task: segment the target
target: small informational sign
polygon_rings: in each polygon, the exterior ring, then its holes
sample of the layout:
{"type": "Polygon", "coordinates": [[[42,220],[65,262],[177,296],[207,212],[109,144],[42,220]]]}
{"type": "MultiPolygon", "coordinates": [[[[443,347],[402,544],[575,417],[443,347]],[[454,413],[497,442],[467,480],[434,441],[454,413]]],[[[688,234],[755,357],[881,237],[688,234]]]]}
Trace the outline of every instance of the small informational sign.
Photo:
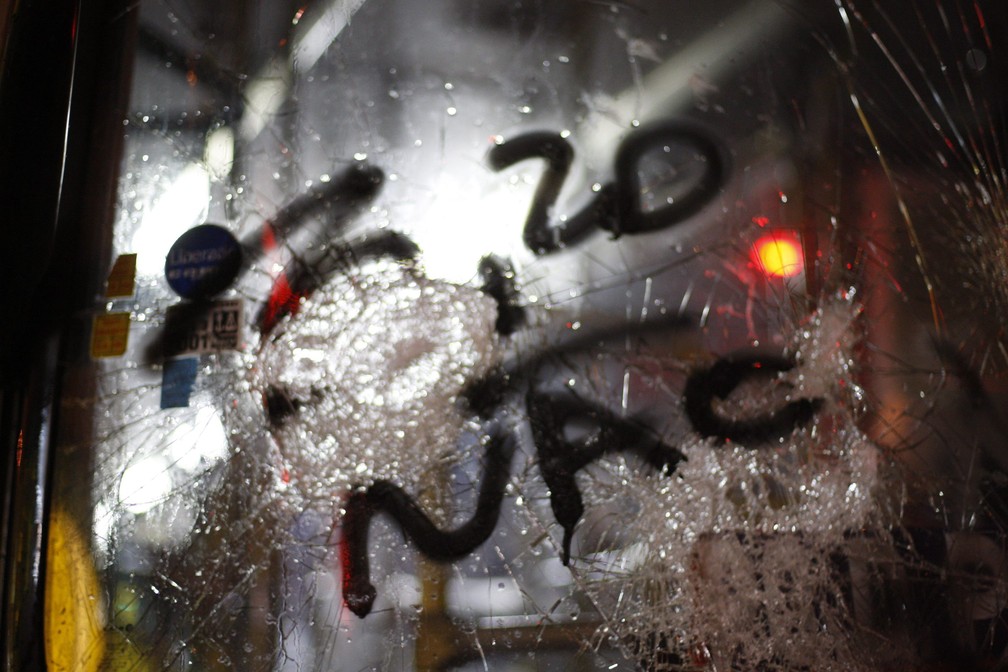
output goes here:
{"type": "Polygon", "coordinates": [[[172,408],[181,408],[189,406],[190,399],[197,375],[198,363],[198,357],[188,357],[165,361],[163,372],[160,405],[161,409],[172,408]]]}
{"type": "Polygon", "coordinates": [[[130,321],[130,314],[126,312],[96,314],[93,319],[90,347],[91,357],[96,358],[121,357],[127,350],[130,321]]]}
{"type": "Polygon", "coordinates": [[[182,357],[238,349],[242,346],[241,337],[243,325],[243,302],[240,298],[197,304],[185,303],[171,307],[167,312],[165,325],[164,354],[165,358],[182,357]]]}
{"type": "Polygon", "coordinates": [[[230,232],[222,227],[211,224],[203,224],[187,231],[177,239],[168,252],[165,264],[165,275],[169,285],[179,296],[189,299],[208,299],[228,288],[240,272],[242,261],[241,246],[230,232]]]}
{"type": "Polygon", "coordinates": [[[135,282],[137,262],[137,257],[135,253],[119,255],[110,271],[107,281],[106,298],[128,297],[133,295],[135,288],[135,282]]]}

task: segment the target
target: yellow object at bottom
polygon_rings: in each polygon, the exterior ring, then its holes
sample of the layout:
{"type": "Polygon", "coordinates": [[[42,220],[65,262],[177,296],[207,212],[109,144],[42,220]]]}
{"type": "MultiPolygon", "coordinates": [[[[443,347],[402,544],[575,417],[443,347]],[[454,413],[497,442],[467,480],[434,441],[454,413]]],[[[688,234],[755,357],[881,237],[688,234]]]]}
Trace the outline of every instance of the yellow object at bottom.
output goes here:
{"type": "Polygon", "coordinates": [[[46,660],[50,672],[97,672],[103,660],[105,652],[104,605],[97,576],[89,549],[74,522],[63,510],[57,508],[51,513],[48,539],[44,628],[46,660]]]}

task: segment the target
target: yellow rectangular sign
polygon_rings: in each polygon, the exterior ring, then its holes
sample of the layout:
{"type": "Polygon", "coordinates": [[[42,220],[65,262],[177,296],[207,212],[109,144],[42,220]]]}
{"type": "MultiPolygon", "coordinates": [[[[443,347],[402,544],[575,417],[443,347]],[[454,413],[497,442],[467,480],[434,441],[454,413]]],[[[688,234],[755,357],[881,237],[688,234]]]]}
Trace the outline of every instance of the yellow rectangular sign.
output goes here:
{"type": "Polygon", "coordinates": [[[130,314],[125,312],[94,315],[91,338],[91,354],[92,358],[116,357],[124,354],[127,347],[130,322],[130,314]]]}

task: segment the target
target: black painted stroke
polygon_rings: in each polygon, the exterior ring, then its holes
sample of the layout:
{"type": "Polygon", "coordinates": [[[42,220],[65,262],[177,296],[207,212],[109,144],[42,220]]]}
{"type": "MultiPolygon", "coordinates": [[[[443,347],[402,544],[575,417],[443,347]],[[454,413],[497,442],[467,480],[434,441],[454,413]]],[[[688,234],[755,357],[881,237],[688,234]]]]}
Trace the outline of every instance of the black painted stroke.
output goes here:
{"type": "Polygon", "coordinates": [[[569,565],[571,543],[574,529],[584,512],[583,500],[575,479],[577,471],[609,452],[636,452],[654,469],[664,474],[671,474],[685,457],[679,450],[665,444],[645,425],[630,418],[623,418],[598,405],[587,402],[573,393],[557,394],[530,392],[527,396],[527,405],[531,429],[539,460],[539,467],[550,493],[550,502],[554,516],[563,529],[562,560],[565,565],[569,565]],[[570,421],[586,421],[596,430],[577,444],[564,438],[565,428],[570,421]]]}
{"type": "MultiPolygon", "coordinates": [[[[582,241],[597,229],[608,231],[615,236],[646,233],[671,227],[688,219],[712,201],[720,192],[728,176],[726,153],[712,135],[696,124],[670,119],[631,131],[618,148],[614,160],[614,181],[600,186],[585,206],[562,221],[554,217],[553,210],[570,170],[575,154],[574,149],[565,136],[555,132],[533,131],[510,138],[494,146],[487,157],[492,169],[499,171],[526,159],[542,158],[546,166],[533,197],[523,230],[523,242],[536,255],[551,254],[582,241]],[[673,157],[686,157],[686,163],[692,164],[697,175],[673,201],[647,213],[641,206],[641,195],[644,188],[641,177],[642,160],[649,152],[659,156],[663,151],[673,157]]],[[[674,173],[683,167],[669,166],[674,173]]]]}
{"type": "Polygon", "coordinates": [[[760,376],[766,376],[790,370],[794,367],[794,362],[782,357],[768,355],[742,354],[722,358],[709,368],[694,372],[687,380],[683,395],[685,411],[694,429],[705,438],[715,437],[723,441],[730,441],[751,446],[789,435],[797,428],[808,424],[822,405],[823,400],[803,398],[791,401],[776,411],[759,417],[740,419],[731,419],[721,416],[714,408],[714,399],[724,399],[745,380],[760,376]]]}
{"type": "Polygon", "coordinates": [[[510,476],[510,464],[515,443],[498,427],[489,434],[484,474],[479,490],[476,507],[472,518],[456,529],[448,531],[441,530],[402,488],[388,481],[379,480],[363,490],[355,490],[346,500],[342,538],[343,594],[346,605],[353,613],[362,618],[370,613],[376,596],[376,590],[370,580],[370,566],[368,554],[368,538],[371,519],[379,513],[390,515],[422,554],[434,560],[446,562],[466,556],[486,541],[496,527],[506,486],[510,476]]]}

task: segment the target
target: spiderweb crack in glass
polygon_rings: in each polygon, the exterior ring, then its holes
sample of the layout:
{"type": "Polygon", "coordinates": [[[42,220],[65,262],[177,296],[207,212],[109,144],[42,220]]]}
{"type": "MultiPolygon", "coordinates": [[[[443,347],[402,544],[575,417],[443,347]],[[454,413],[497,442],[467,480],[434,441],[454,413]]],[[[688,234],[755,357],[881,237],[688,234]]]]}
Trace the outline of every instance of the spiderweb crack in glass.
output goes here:
{"type": "MultiPolygon", "coordinates": [[[[339,39],[294,64],[264,115],[192,113],[180,128],[161,102],[131,116],[116,247],[131,252],[153,223],[152,205],[173,200],[172,167],[200,178],[190,217],[214,216],[254,238],[267,214],[356,154],[377,164],[355,199],[297,199],[274,220],[280,246],[229,290],[259,308],[280,268],[292,286],[260,325],[261,349],[203,357],[190,408],[155,413],[158,368],[134,361],[100,363],[97,418],[100,438],[91,494],[98,503],[93,530],[112,594],[135,595],[109,609],[114,628],[163,669],[193,665],[277,669],[408,668],[431,624],[419,590],[400,598],[386,580],[366,622],[345,617],[332,551],[355,504],[393,516],[391,528],[378,518],[362,548],[376,579],[414,574],[411,548],[442,559],[465,551],[424,546],[462,528],[488,481],[494,501],[474,521],[503,516],[491,543],[430,583],[492,594],[491,574],[519,584],[539,666],[551,670],[545,623],[593,619],[585,648],[619,647],[644,670],[1004,669],[1008,458],[1003,455],[1006,287],[1002,9],[996,2],[891,3],[856,0],[684,3],[471,3],[353,2],[353,21],[334,24],[339,39]],[[483,282],[483,291],[428,278],[419,268],[328,251],[361,232],[404,230],[404,259],[455,249],[443,234],[454,217],[480,248],[457,259],[458,281],[483,282]],[[782,281],[749,262],[753,241],[776,226],[800,243],[801,273],[782,281]],[[232,168],[180,168],[201,163],[207,126],[249,128],[237,137],[232,168]],[[459,32],[459,15],[501,15],[520,15],[526,32],[459,32]],[[424,498],[444,465],[458,510],[424,498]],[[672,124],[656,147],[634,143],[682,115],[702,126],[672,124]],[[669,210],[692,185],[702,197],[673,222],[669,210]],[[489,158],[481,163],[487,137],[516,125],[489,158]],[[470,59],[457,57],[465,39],[478,44],[470,59]],[[295,235],[295,219],[320,229],[295,235]]],[[[151,274],[139,280],[134,327],[156,328],[168,302],[151,274]]],[[[485,647],[484,669],[497,669],[490,645],[473,623],[499,623],[495,613],[464,612],[465,642],[485,647]]],[[[273,36],[258,62],[283,71],[273,36]]],[[[183,17],[181,33],[199,33],[199,20],[183,17]]],[[[205,97],[202,83],[178,100],[205,97]]]]}
{"type": "Polygon", "coordinates": [[[578,582],[587,590],[606,619],[606,631],[619,635],[650,668],[663,669],[660,659],[672,652],[701,647],[712,653],[715,666],[748,668],[771,663],[790,669],[835,665],[844,636],[826,643],[821,634],[847,621],[843,603],[844,579],[832,568],[850,533],[884,535],[891,520],[875,495],[879,451],[857,426],[860,404],[841,382],[852,375],[850,358],[860,339],[856,318],[861,308],[851,300],[839,296],[814,314],[795,332],[791,348],[798,366],[778,375],[777,383],[827,399],[814,428],[798,428],[779,443],[717,445],[714,439],[690,441],[680,446],[684,457],[671,480],[625,468],[621,460],[602,460],[582,478],[587,509],[604,509],[621,500],[623,513],[610,526],[621,531],[614,538],[637,540],[629,545],[577,556],[572,565],[578,582]],[[645,632],[663,633],[669,638],[661,648],[637,638],[645,632]],[[786,651],[774,645],[782,638],[791,642],[786,651]]]}
{"type": "MultiPolygon", "coordinates": [[[[778,375],[775,383],[824,400],[815,424],[765,445],[694,439],[680,447],[685,458],[678,466],[675,479],[626,468],[619,460],[602,460],[582,477],[586,508],[603,508],[621,500],[623,512],[613,526],[621,530],[619,537],[638,541],[578,556],[571,562],[575,577],[605,617],[606,630],[619,636],[648,666],[665,670],[660,659],[670,652],[703,648],[712,656],[712,668],[725,669],[831,669],[842,661],[847,669],[871,669],[848,655],[844,636],[825,639],[823,633],[849,628],[844,579],[836,570],[836,559],[851,551],[850,535],[885,537],[893,518],[878,494],[880,452],[858,427],[861,404],[851,386],[853,352],[860,342],[859,305],[838,295],[813,314],[794,334],[791,347],[797,366],[778,375]],[[638,639],[641,632],[664,632],[670,639],[663,648],[638,639]]],[[[730,400],[740,406],[753,405],[748,398],[730,400]]]]}
{"type": "Polygon", "coordinates": [[[278,450],[278,469],[305,501],[326,506],[352,487],[369,484],[382,478],[413,490],[428,486],[435,469],[459,459],[454,446],[466,423],[455,397],[468,379],[481,376],[495,366],[500,356],[493,326],[497,317],[494,301],[478,290],[428,279],[412,269],[384,260],[351,274],[335,276],[262,346],[254,388],[283,395],[294,411],[272,427],[278,450]]]}

